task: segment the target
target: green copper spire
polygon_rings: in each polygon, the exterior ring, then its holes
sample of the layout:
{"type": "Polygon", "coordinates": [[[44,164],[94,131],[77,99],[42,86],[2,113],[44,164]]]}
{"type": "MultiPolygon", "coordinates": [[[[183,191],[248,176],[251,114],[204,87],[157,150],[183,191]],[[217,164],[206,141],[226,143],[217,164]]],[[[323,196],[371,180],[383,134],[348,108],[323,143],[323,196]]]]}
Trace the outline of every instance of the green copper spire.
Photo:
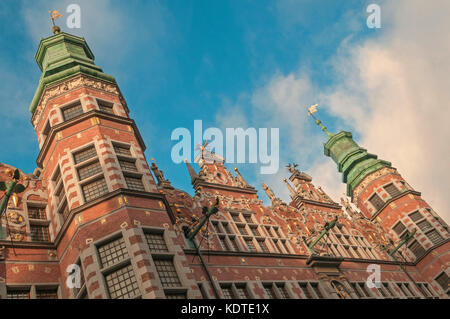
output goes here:
{"type": "Polygon", "coordinates": [[[83,74],[95,77],[108,82],[115,83],[115,78],[102,72],[102,69],[94,63],[94,56],[84,38],[62,32],[58,32],[51,36],[41,40],[35,57],[36,61],[42,72],[38,87],[30,106],[30,113],[34,112],[45,87],[62,81],[79,74],[83,74]]]}
{"type": "Polygon", "coordinates": [[[334,135],[324,144],[324,154],[332,158],[334,162],[338,165],[338,171],[342,173],[342,181],[347,184],[347,195],[351,197],[355,187],[369,174],[383,167],[390,167],[391,163],[383,160],[377,159],[377,155],[368,153],[367,150],[355,143],[350,132],[342,131],[334,135]]]}
{"type": "Polygon", "coordinates": [[[324,145],[324,154],[329,157],[331,157],[338,166],[338,171],[342,173],[342,181],[347,184],[347,195],[351,197],[355,187],[369,174],[383,167],[391,167],[391,163],[383,160],[377,159],[377,155],[368,153],[367,150],[355,143],[350,132],[342,131],[336,134],[333,134],[329,132],[319,119],[318,119],[312,114],[318,111],[316,109],[317,104],[310,107],[308,111],[308,115],[311,115],[314,119],[317,125],[327,134],[328,140],[324,145]]]}

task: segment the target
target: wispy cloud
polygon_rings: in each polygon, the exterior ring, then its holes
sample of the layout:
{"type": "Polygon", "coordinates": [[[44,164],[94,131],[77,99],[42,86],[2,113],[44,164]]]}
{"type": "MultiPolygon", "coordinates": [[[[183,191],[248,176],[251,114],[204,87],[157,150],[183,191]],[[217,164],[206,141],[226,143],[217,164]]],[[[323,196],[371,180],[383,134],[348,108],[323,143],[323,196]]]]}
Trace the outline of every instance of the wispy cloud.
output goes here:
{"type": "MultiPolygon", "coordinates": [[[[357,41],[352,39],[351,32],[328,62],[333,68],[333,84],[326,86],[312,84],[311,75],[304,67],[287,74],[275,74],[266,84],[253,92],[252,111],[265,114],[258,124],[275,123],[289,129],[288,142],[290,153],[282,152],[281,163],[295,157],[303,159],[312,142],[315,148],[324,137],[312,132],[304,115],[299,113],[299,107],[317,100],[343,124],[350,126],[360,137],[358,143],[383,159],[390,161],[413,187],[422,192],[423,196],[445,220],[450,220],[450,199],[447,194],[450,184],[450,172],[448,164],[450,153],[447,138],[450,134],[448,122],[450,118],[448,79],[450,72],[450,34],[441,31],[450,29],[448,17],[450,6],[448,1],[425,2],[417,1],[382,2],[383,26],[380,36],[357,41]]],[[[331,159],[321,156],[311,159],[314,163],[309,169],[315,183],[322,186],[336,201],[345,191],[345,186],[339,181],[341,177],[331,159]]],[[[284,186],[275,175],[273,187],[284,199],[289,200],[284,186]]]]}

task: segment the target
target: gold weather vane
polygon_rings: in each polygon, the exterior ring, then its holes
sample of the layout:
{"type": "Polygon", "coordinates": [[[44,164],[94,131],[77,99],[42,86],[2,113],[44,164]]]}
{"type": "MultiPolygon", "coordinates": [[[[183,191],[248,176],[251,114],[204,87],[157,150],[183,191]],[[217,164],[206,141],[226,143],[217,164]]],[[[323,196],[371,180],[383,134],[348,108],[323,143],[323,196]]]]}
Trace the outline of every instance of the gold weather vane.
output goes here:
{"type": "Polygon", "coordinates": [[[317,110],[318,104],[314,104],[308,108],[308,116],[312,116],[316,123],[327,135],[329,137],[333,136],[334,135],[327,130],[327,129],[318,118],[316,118],[313,114],[317,112],[317,110]]]}
{"type": "Polygon", "coordinates": [[[60,32],[60,28],[56,25],[55,24],[55,20],[62,17],[62,14],[57,10],[52,10],[54,11],[49,11],[53,26],[52,29],[53,33],[56,34],[60,32]]]}

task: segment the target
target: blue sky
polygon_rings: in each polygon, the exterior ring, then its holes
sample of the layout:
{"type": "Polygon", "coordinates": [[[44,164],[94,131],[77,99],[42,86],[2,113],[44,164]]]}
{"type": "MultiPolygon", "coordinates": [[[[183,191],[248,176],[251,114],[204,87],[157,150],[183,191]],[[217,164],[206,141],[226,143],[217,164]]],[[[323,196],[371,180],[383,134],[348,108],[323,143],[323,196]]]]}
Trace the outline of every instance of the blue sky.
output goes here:
{"type": "MultiPolygon", "coordinates": [[[[1,1],[0,6],[0,93],[0,126],[13,134],[0,134],[2,150],[0,161],[16,166],[26,172],[33,172],[38,151],[37,140],[31,124],[28,109],[41,73],[33,58],[40,39],[51,35],[51,23],[48,17],[48,9],[58,9],[65,15],[58,22],[63,31],[85,37],[96,58],[96,63],[116,78],[147,146],[146,159],[155,158],[159,166],[173,185],[192,193],[188,176],[184,164],[174,164],[169,155],[175,142],[170,140],[171,132],[178,127],[185,127],[192,131],[195,118],[203,120],[203,127],[280,127],[280,172],[275,176],[258,176],[259,166],[250,164],[237,165],[244,176],[260,190],[263,179],[273,183],[276,192],[286,200],[287,192],[280,185],[281,178],[288,175],[283,166],[289,161],[299,162],[301,170],[321,175],[322,167],[316,163],[333,162],[323,155],[324,136],[305,116],[305,107],[317,102],[321,104],[319,114],[331,131],[352,130],[357,141],[365,140],[364,131],[370,129],[355,114],[370,116],[374,110],[370,105],[370,92],[367,87],[355,89],[353,79],[361,76],[361,67],[354,53],[380,40],[392,45],[390,36],[399,25],[397,13],[401,8],[390,5],[384,6],[384,1],[338,0],[305,1],[285,0],[276,1],[256,0],[203,1],[199,0],[143,1],[1,1]],[[382,29],[369,29],[366,25],[366,6],[371,3],[380,3],[386,18],[382,29]],[[71,3],[78,3],[81,7],[81,29],[67,29],[65,8],[71,3]],[[340,110],[342,92],[357,96],[360,104],[351,101],[352,108],[340,110]]],[[[343,189],[337,169],[331,172],[329,163],[325,175],[319,178],[325,190],[330,186],[332,195],[343,189]]],[[[395,154],[385,153],[383,158],[390,160],[395,154]]]]}

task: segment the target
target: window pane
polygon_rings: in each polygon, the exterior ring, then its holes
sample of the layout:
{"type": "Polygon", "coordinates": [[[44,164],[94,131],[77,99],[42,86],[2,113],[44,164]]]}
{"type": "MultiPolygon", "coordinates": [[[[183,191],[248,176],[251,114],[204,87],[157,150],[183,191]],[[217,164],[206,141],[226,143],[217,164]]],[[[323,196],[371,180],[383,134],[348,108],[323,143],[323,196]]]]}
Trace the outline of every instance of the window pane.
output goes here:
{"type": "Polygon", "coordinates": [[[83,110],[81,104],[79,104],[63,109],[63,116],[65,121],[69,120],[83,113],[83,110]]]}
{"type": "Polygon", "coordinates": [[[272,285],[271,284],[269,285],[264,285],[264,288],[267,294],[269,299],[276,299],[276,296],[273,291],[272,285]]]}
{"type": "Polygon", "coordinates": [[[376,209],[377,210],[381,209],[384,205],[384,201],[375,193],[369,200],[369,201],[376,209]]]}
{"type": "Polygon", "coordinates": [[[416,211],[409,215],[410,218],[415,222],[423,218],[423,217],[419,211],[416,211]]]}
{"type": "Polygon", "coordinates": [[[11,288],[7,287],[7,299],[30,299],[30,288],[11,288]]]}
{"type": "Polygon", "coordinates": [[[78,172],[80,180],[82,180],[95,175],[103,171],[99,162],[94,162],[96,163],[93,163],[78,169],[78,172]]]}
{"type": "Polygon", "coordinates": [[[110,266],[128,257],[129,256],[126,247],[125,243],[123,238],[120,238],[98,247],[98,251],[101,262],[103,268],[110,266]]]}
{"type": "Polygon", "coordinates": [[[384,188],[388,193],[391,197],[395,197],[400,194],[400,192],[397,188],[397,187],[392,184],[390,184],[384,187],[384,188]]]}
{"type": "Polygon", "coordinates": [[[393,227],[393,230],[399,235],[406,229],[406,227],[403,223],[399,222],[393,227]]]}
{"type": "Polygon", "coordinates": [[[445,240],[443,238],[437,231],[438,230],[433,229],[433,230],[425,234],[427,235],[427,236],[434,245],[435,243],[435,245],[440,243],[445,240]]]}
{"type": "Polygon", "coordinates": [[[48,230],[48,226],[30,225],[31,240],[34,241],[50,241],[49,231],[48,230]]]}
{"type": "Polygon", "coordinates": [[[174,265],[172,260],[164,259],[155,259],[154,262],[162,284],[164,288],[176,287],[180,287],[181,283],[179,279],[174,265]]]}
{"type": "Polygon", "coordinates": [[[308,288],[308,287],[307,283],[299,283],[299,285],[300,287],[307,299],[313,299],[313,297],[308,288]]]}
{"type": "Polygon", "coordinates": [[[112,299],[127,299],[132,298],[140,294],[140,291],[131,265],[128,265],[105,276],[105,278],[109,293],[112,299]]]}
{"type": "Polygon", "coordinates": [[[98,105],[100,110],[105,112],[107,113],[114,114],[113,109],[113,104],[106,102],[98,100],[97,101],[98,105]]]}
{"type": "Polygon", "coordinates": [[[318,283],[311,283],[312,288],[313,288],[317,295],[319,299],[323,299],[324,297],[321,292],[319,288],[319,287],[318,283]]]}
{"type": "Polygon", "coordinates": [[[45,220],[47,219],[46,215],[45,208],[41,207],[28,206],[28,214],[29,218],[36,219],[40,219],[45,220]]]}
{"type": "Polygon", "coordinates": [[[159,252],[164,251],[168,251],[168,249],[166,243],[164,239],[163,234],[146,233],[145,236],[151,252],[155,251],[159,252]]]}
{"type": "Polygon", "coordinates": [[[232,292],[231,286],[221,286],[222,291],[223,293],[224,299],[234,299],[232,292]]]}
{"type": "Polygon", "coordinates": [[[234,251],[239,251],[236,241],[236,238],[234,237],[230,237],[229,239],[231,244],[234,251]]]}
{"type": "Polygon", "coordinates": [[[429,222],[425,220],[423,221],[422,221],[418,223],[417,222],[417,226],[420,228],[421,231],[426,231],[433,228],[429,222]]]}
{"type": "Polygon", "coordinates": [[[137,168],[135,162],[119,159],[119,163],[120,167],[124,170],[133,171],[137,171],[137,168]]]}
{"type": "Polygon", "coordinates": [[[421,257],[425,254],[425,250],[421,244],[418,241],[414,240],[414,241],[409,247],[409,249],[413,252],[417,259],[421,257]]]}
{"type": "Polygon", "coordinates": [[[290,296],[284,284],[277,284],[277,287],[280,294],[283,299],[290,299],[290,296]]]}
{"type": "Polygon", "coordinates": [[[445,292],[449,287],[449,285],[450,283],[448,275],[444,272],[435,279],[445,292]]]}
{"type": "Polygon", "coordinates": [[[236,289],[238,296],[239,299],[250,299],[250,295],[249,295],[245,285],[236,285],[236,289]]]}
{"type": "Polygon", "coordinates": [[[113,145],[115,151],[117,155],[120,155],[131,156],[130,146],[125,146],[113,145]]]}
{"type": "Polygon", "coordinates": [[[81,151],[74,154],[74,158],[75,164],[77,164],[87,160],[96,156],[97,154],[94,146],[93,146],[81,151]]]}
{"type": "Polygon", "coordinates": [[[104,194],[108,193],[108,189],[104,178],[100,179],[82,186],[82,188],[86,203],[87,202],[93,200],[103,195],[104,194]]]}
{"type": "Polygon", "coordinates": [[[58,299],[57,292],[57,288],[50,289],[44,288],[36,288],[36,298],[39,299],[58,299]]]}
{"type": "Polygon", "coordinates": [[[166,291],[165,296],[166,294],[166,299],[187,299],[186,293],[185,292],[181,293],[167,293],[166,291]]]}
{"type": "Polygon", "coordinates": [[[226,250],[224,251],[228,250],[227,247],[225,240],[225,237],[221,236],[218,237],[219,241],[219,242],[221,246],[222,250],[226,250]]]}
{"type": "Polygon", "coordinates": [[[248,250],[252,252],[256,252],[256,250],[251,239],[245,239],[245,240],[248,250]]]}
{"type": "Polygon", "coordinates": [[[143,191],[145,191],[144,185],[143,185],[141,177],[135,178],[137,177],[125,176],[124,177],[128,188],[132,190],[143,191]]]}

